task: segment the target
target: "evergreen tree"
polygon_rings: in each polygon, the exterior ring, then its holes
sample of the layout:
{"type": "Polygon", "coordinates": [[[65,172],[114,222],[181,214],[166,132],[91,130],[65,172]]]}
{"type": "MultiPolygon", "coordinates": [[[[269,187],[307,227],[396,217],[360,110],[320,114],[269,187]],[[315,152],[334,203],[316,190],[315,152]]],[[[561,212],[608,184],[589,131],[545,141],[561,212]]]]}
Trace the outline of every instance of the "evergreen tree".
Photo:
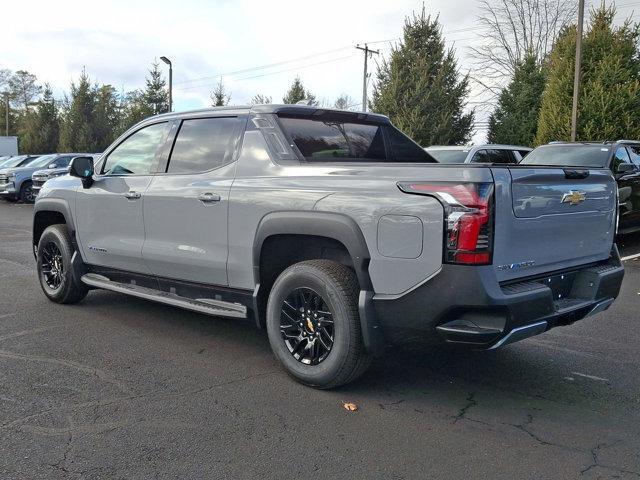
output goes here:
{"type": "Polygon", "coordinates": [[[149,116],[150,116],[149,110],[144,101],[142,91],[138,90],[128,92],[121,96],[119,109],[120,111],[120,123],[119,133],[122,133],[132,126],[149,116]]]}
{"type": "Polygon", "coordinates": [[[295,104],[300,101],[305,100],[309,100],[312,105],[316,105],[316,99],[314,95],[309,91],[305,89],[300,78],[296,77],[293,82],[289,89],[283,98],[283,104],[295,104]]]}
{"type": "Polygon", "coordinates": [[[58,107],[54,98],[53,93],[49,85],[45,83],[43,97],[38,103],[35,112],[26,112],[25,117],[24,127],[21,131],[20,140],[21,151],[32,153],[39,153],[43,154],[57,152],[59,132],[59,118],[58,107]]]}
{"type": "MultiPolygon", "coordinates": [[[[581,70],[581,84],[578,103],[577,140],[598,141],[609,139],[640,137],[640,57],[637,47],[640,36],[639,26],[628,20],[618,27],[614,27],[615,6],[608,7],[604,5],[592,11],[590,20],[583,42],[583,54],[581,70]]],[[[543,94],[536,139],[538,144],[556,140],[570,140],[570,132],[576,35],[576,26],[564,30],[550,53],[548,78],[543,94]]]]}
{"type": "Polygon", "coordinates": [[[110,85],[103,85],[100,87],[96,87],[95,90],[96,99],[92,132],[96,152],[101,152],[109,146],[115,139],[119,133],[120,117],[118,98],[115,88],[110,85]]]}
{"type": "Polygon", "coordinates": [[[453,49],[446,50],[438,18],[433,19],[426,15],[424,5],[421,14],[406,18],[403,33],[403,40],[393,48],[389,59],[383,60],[377,71],[377,81],[374,87],[372,106],[373,111],[388,115],[396,126],[419,143],[426,146],[437,144],[460,144],[468,142],[471,138],[474,112],[464,113],[465,99],[469,90],[467,76],[460,78],[453,49]]]}
{"type": "Polygon", "coordinates": [[[228,105],[229,101],[230,101],[231,95],[226,93],[226,91],[223,82],[221,78],[219,82],[216,86],[210,96],[213,107],[222,106],[228,105]]]}
{"type": "Polygon", "coordinates": [[[148,112],[148,116],[169,112],[168,92],[166,87],[166,83],[159,68],[159,64],[154,62],[151,69],[149,71],[149,75],[146,79],[146,87],[142,96],[143,102],[148,112]]]}
{"type": "Polygon", "coordinates": [[[83,70],[77,85],[72,81],[70,91],[70,98],[65,98],[63,113],[63,119],[60,129],[60,136],[59,147],[60,151],[91,152],[97,149],[92,130],[96,103],[95,89],[91,86],[89,78],[83,70]]]}
{"type": "Polygon", "coordinates": [[[516,68],[514,77],[507,87],[501,91],[497,105],[489,119],[488,142],[521,145],[533,145],[536,133],[538,117],[545,82],[545,78],[542,68],[537,62],[535,56],[529,54],[516,68]]]}
{"type": "Polygon", "coordinates": [[[42,92],[42,87],[37,84],[37,77],[34,75],[24,70],[18,70],[8,78],[8,86],[11,99],[15,102],[15,108],[19,108],[26,112],[31,103],[35,101],[42,92]]]}

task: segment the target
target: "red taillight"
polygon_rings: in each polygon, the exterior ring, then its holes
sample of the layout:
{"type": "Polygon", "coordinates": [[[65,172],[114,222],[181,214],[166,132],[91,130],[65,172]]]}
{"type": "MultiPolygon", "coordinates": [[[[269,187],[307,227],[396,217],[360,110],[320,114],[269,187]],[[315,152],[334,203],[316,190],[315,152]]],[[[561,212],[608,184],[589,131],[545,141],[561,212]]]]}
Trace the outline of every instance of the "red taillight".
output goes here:
{"type": "Polygon", "coordinates": [[[490,264],[492,260],[493,236],[493,212],[492,208],[493,192],[493,183],[462,183],[440,182],[427,183],[419,182],[401,182],[397,184],[404,193],[428,195],[436,197],[445,207],[445,244],[444,261],[448,263],[482,265],[490,264]]]}

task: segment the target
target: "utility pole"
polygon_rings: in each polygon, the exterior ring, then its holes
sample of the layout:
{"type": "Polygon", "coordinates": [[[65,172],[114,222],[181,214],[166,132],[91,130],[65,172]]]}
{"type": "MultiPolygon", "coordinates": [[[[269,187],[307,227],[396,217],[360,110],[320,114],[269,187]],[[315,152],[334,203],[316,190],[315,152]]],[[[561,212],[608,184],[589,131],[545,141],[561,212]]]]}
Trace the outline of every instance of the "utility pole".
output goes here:
{"type": "Polygon", "coordinates": [[[5,135],[8,136],[9,134],[9,92],[7,91],[8,92],[4,92],[5,104],[5,135]]]}
{"type": "Polygon", "coordinates": [[[580,84],[581,70],[581,57],[583,28],[584,6],[584,0],[579,0],[577,31],[576,46],[576,52],[574,78],[573,98],[571,124],[571,141],[576,142],[578,107],[578,100],[580,84]]]}
{"type": "Polygon", "coordinates": [[[367,93],[367,86],[368,74],[367,70],[368,66],[368,58],[370,54],[379,54],[379,51],[369,49],[367,43],[362,47],[356,44],[356,48],[364,52],[364,64],[363,87],[362,111],[367,112],[367,102],[368,98],[367,93]]]}

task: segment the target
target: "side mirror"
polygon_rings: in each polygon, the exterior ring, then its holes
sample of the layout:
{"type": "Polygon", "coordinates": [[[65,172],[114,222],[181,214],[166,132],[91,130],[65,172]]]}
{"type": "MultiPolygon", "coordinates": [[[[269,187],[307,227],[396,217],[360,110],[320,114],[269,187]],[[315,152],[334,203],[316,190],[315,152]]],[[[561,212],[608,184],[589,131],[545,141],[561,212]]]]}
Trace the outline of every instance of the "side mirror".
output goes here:
{"type": "Polygon", "coordinates": [[[79,156],[72,159],[70,163],[70,169],[69,174],[74,177],[80,178],[84,188],[90,188],[93,183],[94,167],[94,162],[93,157],[85,156],[79,156]]]}
{"type": "Polygon", "coordinates": [[[633,171],[635,171],[637,167],[633,164],[629,163],[619,163],[616,169],[616,173],[627,173],[633,171]]]}

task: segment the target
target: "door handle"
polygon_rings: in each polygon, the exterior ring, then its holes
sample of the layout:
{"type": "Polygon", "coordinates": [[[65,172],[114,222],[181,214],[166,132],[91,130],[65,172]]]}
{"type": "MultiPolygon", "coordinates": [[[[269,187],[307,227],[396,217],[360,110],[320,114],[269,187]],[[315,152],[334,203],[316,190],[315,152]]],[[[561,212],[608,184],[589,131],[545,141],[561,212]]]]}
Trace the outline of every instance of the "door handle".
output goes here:
{"type": "Polygon", "coordinates": [[[141,198],[141,193],[134,191],[130,191],[128,192],[127,192],[123,195],[128,199],[137,199],[141,198]]]}
{"type": "Polygon", "coordinates": [[[219,202],[221,199],[220,195],[208,192],[198,195],[197,199],[204,203],[208,203],[219,202]]]}

